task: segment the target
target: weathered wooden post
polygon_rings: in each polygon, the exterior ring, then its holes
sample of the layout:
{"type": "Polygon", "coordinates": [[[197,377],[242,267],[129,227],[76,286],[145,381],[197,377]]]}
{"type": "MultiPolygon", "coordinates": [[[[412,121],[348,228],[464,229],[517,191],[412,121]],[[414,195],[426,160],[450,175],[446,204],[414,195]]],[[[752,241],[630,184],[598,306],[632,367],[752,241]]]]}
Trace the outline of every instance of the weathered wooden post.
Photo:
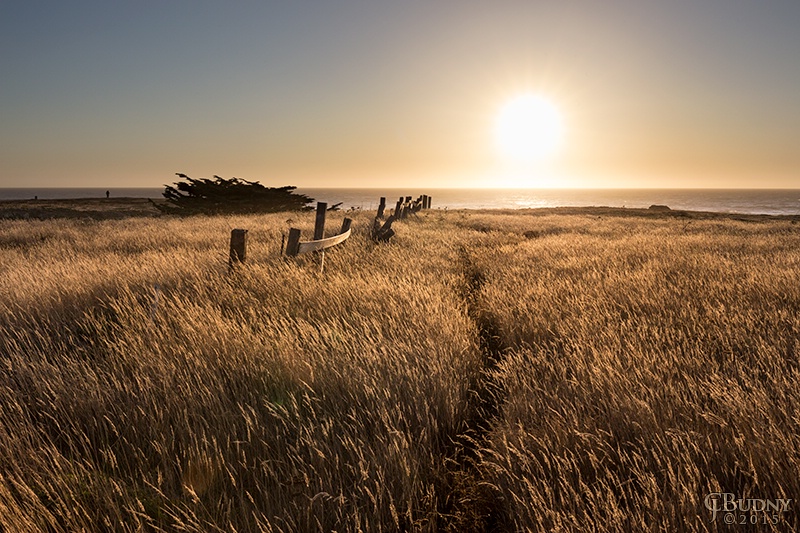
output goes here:
{"type": "Polygon", "coordinates": [[[323,238],[324,234],[324,229],[327,207],[327,202],[319,202],[317,203],[314,233],[313,240],[319,240],[323,238]]]}
{"type": "Polygon", "coordinates": [[[402,209],[403,199],[401,196],[396,205],[394,213],[395,218],[401,218],[402,214],[402,209]]]}
{"type": "Polygon", "coordinates": [[[376,218],[373,224],[372,240],[377,243],[380,242],[388,242],[389,240],[395,233],[391,228],[392,223],[397,219],[397,215],[390,215],[381,228],[379,221],[376,218]]]}
{"type": "Polygon", "coordinates": [[[433,197],[429,196],[427,198],[427,209],[430,209],[432,204],[432,198],[433,197]]]}
{"type": "Polygon", "coordinates": [[[290,228],[286,248],[286,256],[293,257],[298,255],[299,249],[301,230],[296,228],[290,228]]]}
{"type": "Polygon", "coordinates": [[[232,268],[239,263],[244,263],[246,259],[246,254],[247,236],[248,230],[244,229],[233,229],[231,233],[229,259],[229,267],[232,268]]]}
{"type": "Polygon", "coordinates": [[[350,228],[352,221],[350,218],[344,218],[342,223],[341,230],[338,234],[342,234],[348,231],[350,228]]]}
{"type": "MultiPolygon", "coordinates": [[[[318,202],[317,204],[314,234],[313,240],[320,240],[324,238],[324,230],[327,207],[327,202],[318,202]]],[[[318,252],[320,259],[320,273],[322,273],[324,269],[325,255],[325,250],[323,249],[318,252]]]]}
{"type": "Polygon", "coordinates": [[[370,233],[371,238],[376,241],[376,236],[377,236],[380,229],[381,228],[380,219],[376,216],[374,220],[373,219],[372,227],[370,233]]]}
{"type": "Polygon", "coordinates": [[[424,194],[423,196],[422,194],[422,209],[428,209],[428,196],[424,194]]]}
{"type": "Polygon", "coordinates": [[[377,217],[377,218],[382,219],[384,218],[384,212],[386,204],[386,198],[381,196],[380,201],[378,208],[377,217]]]}

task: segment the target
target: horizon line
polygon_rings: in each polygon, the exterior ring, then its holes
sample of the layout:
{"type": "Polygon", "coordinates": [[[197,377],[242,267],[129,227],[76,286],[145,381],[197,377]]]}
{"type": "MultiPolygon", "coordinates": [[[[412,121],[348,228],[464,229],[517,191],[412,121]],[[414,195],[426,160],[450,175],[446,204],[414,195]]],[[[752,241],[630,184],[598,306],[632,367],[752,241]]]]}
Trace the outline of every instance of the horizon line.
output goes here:
{"type": "MultiPolygon", "coordinates": [[[[273,187],[293,187],[297,189],[350,189],[373,190],[395,190],[416,189],[439,190],[796,190],[800,191],[800,187],[672,187],[650,186],[638,187],[634,186],[612,187],[514,187],[450,186],[446,187],[404,186],[387,186],[383,187],[369,186],[314,186],[281,185],[273,187]]],[[[152,186],[44,186],[24,187],[0,186],[0,190],[36,190],[59,189],[81,190],[96,189],[162,189],[166,185],[152,186]]]]}

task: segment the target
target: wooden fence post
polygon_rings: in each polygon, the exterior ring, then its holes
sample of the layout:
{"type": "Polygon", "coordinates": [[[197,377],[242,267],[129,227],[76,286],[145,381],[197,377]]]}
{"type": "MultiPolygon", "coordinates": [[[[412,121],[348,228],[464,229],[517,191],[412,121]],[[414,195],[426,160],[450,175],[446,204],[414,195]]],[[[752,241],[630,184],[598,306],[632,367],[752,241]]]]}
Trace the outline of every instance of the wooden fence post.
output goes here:
{"type": "Polygon", "coordinates": [[[247,236],[248,230],[242,229],[233,229],[231,232],[230,246],[229,261],[229,267],[233,268],[236,264],[245,262],[246,258],[246,254],[247,236]]]}
{"type": "Polygon", "coordinates": [[[350,218],[344,218],[342,223],[341,230],[338,234],[342,234],[346,232],[350,229],[352,221],[350,218]]]}
{"type": "Polygon", "coordinates": [[[321,240],[324,236],[324,229],[327,207],[327,202],[318,202],[316,210],[316,216],[313,240],[321,240]]]}
{"type": "Polygon", "coordinates": [[[400,198],[396,204],[394,215],[397,218],[401,218],[402,213],[402,209],[403,199],[401,196],[400,198]]]}
{"type": "Polygon", "coordinates": [[[373,219],[372,227],[370,231],[370,236],[374,241],[380,229],[381,225],[379,221],[379,218],[376,216],[374,220],[373,219]]]}
{"type": "Polygon", "coordinates": [[[286,248],[286,255],[292,257],[298,255],[299,249],[301,230],[296,228],[290,228],[286,248]]]}
{"type": "Polygon", "coordinates": [[[392,223],[397,219],[397,215],[391,215],[386,220],[382,227],[376,217],[373,224],[372,239],[375,242],[388,242],[389,240],[395,233],[391,228],[392,223]]]}
{"type": "Polygon", "coordinates": [[[386,204],[386,200],[385,196],[380,198],[380,203],[378,207],[377,218],[382,219],[383,219],[384,215],[384,212],[386,204]]]}
{"type": "MultiPolygon", "coordinates": [[[[324,238],[324,230],[327,207],[327,202],[318,202],[317,204],[314,234],[313,240],[320,240],[324,238]]],[[[324,269],[325,255],[325,251],[324,249],[316,253],[320,256],[320,273],[322,273],[324,269]]]]}

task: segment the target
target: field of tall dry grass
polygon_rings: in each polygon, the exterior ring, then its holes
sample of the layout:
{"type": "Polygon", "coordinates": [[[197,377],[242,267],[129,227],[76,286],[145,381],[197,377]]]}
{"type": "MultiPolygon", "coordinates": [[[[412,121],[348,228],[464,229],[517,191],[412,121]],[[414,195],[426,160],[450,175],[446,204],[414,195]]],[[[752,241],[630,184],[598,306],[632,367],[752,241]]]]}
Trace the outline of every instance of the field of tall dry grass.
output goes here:
{"type": "Polygon", "coordinates": [[[706,508],[729,503],[719,492],[745,501],[791,499],[789,510],[771,513],[734,510],[735,519],[759,522],[732,528],[787,531],[800,527],[795,507],[800,491],[800,227],[787,220],[747,221],[585,213],[428,211],[397,224],[392,244],[372,245],[366,234],[371,215],[356,212],[353,237],[326,255],[324,274],[319,275],[315,257],[280,258],[280,241],[290,224],[310,233],[314,214],[107,220],[0,220],[0,531],[724,531],[729,515],[706,508]],[[225,260],[231,228],[249,228],[248,264],[229,273],[225,260]]]}

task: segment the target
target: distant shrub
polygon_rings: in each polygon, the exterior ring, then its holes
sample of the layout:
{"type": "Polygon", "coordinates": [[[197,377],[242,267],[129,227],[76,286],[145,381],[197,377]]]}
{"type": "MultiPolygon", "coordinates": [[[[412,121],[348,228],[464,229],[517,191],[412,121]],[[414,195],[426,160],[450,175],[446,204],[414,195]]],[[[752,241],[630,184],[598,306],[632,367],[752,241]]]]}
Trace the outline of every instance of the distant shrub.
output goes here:
{"type": "Polygon", "coordinates": [[[267,187],[258,182],[253,182],[237,178],[225,179],[215,175],[213,179],[204,178],[195,179],[181,173],[176,174],[185,181],[174,182],[174,186],[166,186],[163,195],[167,203],[155,204],[158,209],[167,214],[189,215],[198,214],[229,214],[262,213],[303,210],[308,208],[307,204],[313,202],[313,198],[292,192],[297,188],[292,186],[274,187],[267,187]]]}

